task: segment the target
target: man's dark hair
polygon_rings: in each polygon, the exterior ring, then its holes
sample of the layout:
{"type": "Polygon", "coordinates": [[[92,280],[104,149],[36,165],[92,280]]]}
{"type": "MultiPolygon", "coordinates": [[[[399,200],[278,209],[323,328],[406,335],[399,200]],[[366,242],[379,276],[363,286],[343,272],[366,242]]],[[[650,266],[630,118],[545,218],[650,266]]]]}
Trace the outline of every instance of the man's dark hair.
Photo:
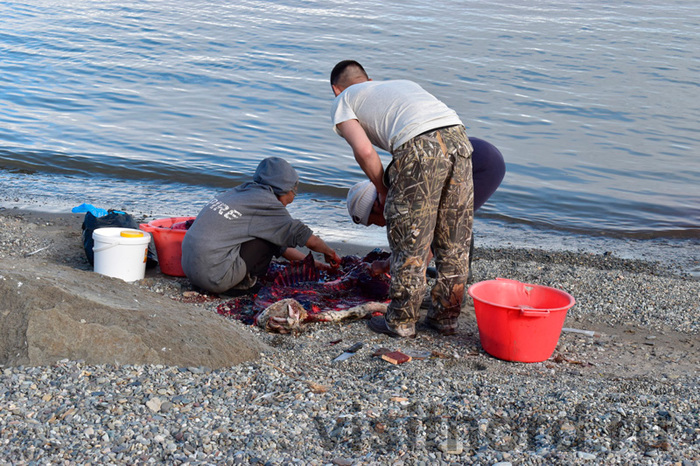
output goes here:
{"type": "Polygon", "coordinates": [[[345,60],[336,64],[331,73],[330,77],[330,81],[331,85],[338,85],[338,84],[348,68],[354,68],[368,78],[368,76],[361,64],[356,61],[352,60],[345,60]]]}

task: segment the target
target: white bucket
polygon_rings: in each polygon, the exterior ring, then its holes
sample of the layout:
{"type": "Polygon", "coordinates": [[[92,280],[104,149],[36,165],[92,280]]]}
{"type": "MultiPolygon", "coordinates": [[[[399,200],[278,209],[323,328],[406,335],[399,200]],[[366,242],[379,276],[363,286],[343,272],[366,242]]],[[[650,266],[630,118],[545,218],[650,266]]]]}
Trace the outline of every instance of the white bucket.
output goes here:
{"type": "Polygon", "coordinates": [[[144,278],[149,243],[152,237],[149,233],[136,229],[109,227],[111,228],[97,228],[93,232],[94,271],[103,275],[122,279],[129,282],[139,280],[144,278]]]}

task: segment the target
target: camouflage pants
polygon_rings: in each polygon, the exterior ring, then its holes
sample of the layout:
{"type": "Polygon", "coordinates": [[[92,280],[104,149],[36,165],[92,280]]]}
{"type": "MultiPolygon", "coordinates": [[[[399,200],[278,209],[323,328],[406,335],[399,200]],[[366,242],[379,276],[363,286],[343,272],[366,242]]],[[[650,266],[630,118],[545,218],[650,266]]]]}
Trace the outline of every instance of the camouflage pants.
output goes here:
{"type": "Polygon", "coordinates": [[[387,223],[387,232],[391,253],[391,274],[390,303],[386,316],[387,324],[401,334],[411,334],[419,316],[420,305],[425,295],[427,259],[432,245],[438,275],[436,284],[431,293],[433,305],[428,317],[441,325],[455,325],[461,309],[469,267],[469,249],[473,219],[473,188],[471,159],[472,147],[467,137],[464,127],[460,125],[431,131],[418,136],[396,149],[392,155],[392,161],[385,173],[385,181],[389,187],[384,213],[387,223]]]}

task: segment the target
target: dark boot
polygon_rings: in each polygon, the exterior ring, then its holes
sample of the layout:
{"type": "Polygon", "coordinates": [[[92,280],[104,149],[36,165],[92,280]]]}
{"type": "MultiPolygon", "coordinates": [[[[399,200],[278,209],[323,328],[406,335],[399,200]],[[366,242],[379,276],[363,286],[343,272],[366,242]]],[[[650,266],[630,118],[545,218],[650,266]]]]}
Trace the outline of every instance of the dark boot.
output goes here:
{"type": "Polygon", "coordinates": [[[413,324],[407,324],[402,327],[404,328],[395,329],[391,328],[386,321],[384,316],[375,316],[370,318],[367,324],[368,324],[369,329],[377,333],[385,334],[394,338],[415,338],[416,336],[415,329],[413,324]]]}

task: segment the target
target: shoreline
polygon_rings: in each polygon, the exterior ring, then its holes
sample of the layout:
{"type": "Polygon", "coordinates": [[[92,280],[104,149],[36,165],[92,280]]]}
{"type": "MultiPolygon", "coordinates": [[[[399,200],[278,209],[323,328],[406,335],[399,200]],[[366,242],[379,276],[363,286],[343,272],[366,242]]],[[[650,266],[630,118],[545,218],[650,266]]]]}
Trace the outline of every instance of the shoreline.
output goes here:
{"type": "MultiPolygon", "coordinates": [[[[608,330],[618,325],[663,332],[681,332],[695,336],[700,333],[700,307],[696,298],[700,296],[700,279],[678,271],[676,267],[658,262],[620,258],[608,252],[597,253],[511,248],[481,248],[476,246],[473,262],[473,283],[498,278],[506,278],[560,289],[574,296],[576,303],[567,313],[567,322],[579,322],[608,330]],[[624,282],[627,275],[632,278],[628,283],[624,282]]],[[[3,259],[13,258],[12,268],[21,268],[23,260],[38,260],[92,273],[83,249],[81,231],[84,214],[44,212],[20,209],[0,210],[0,219],[14,219],[15,225],[0,224],[0,266],[3,259]]],[[[141,287],[151,291],[175,286],[182,293],[193,290],[186,277],[173,277],[163,274],[157,267],[147,269],[141,287]]],[[[339,254],[364,256],[375,247],[343,241],[327,241],[339,254]]]]}
{"type": "MultiPolygon", "coordinates": [[[[667,232],[657,237],[653,232],[629,234],[623,232],[573,229],[567,230],[541,224],[513,223],[505,219],[477,215],[475,219],[475,230],[477,245],[485,248],[504,249],[516,248],[555,251],[595,252],[608,251],[615,256],[633,260],[656,261],[700,280],[700,244],[690,231],[676,232],[667,232]]],[[[86,193],[70,192],[56,196],[37,192],[43,186],[40,182],[28,195],[26,185],[18,182],[0,201],[0,209],[39,213],[48,211],[57,215],[69,214],[71,209],[82,201],[90,202],[99,207],[113,208],[131,213],[135,217],[144,216],[148,219],[196,215],[205,200],[212,194],[212,190],[201,187],[173,187],[161,186],[155,192],[148,188],[149,196],[137,198],[131,196],[123,197],[127,186],[118,185],[119,191],[115,192],[112,184],[96,188],[86,193]],[[194,201],[182,208],[181,189],[187,189],[188,199],[194,196],[194,201]]],[[[384,229],[363,227],[349,223],[343,195],[340,199],[326,198],[323,193],[315,198],[313,193],[302,194],[301,198],[288,207],[295,218],[303,219],[325,241],[343,246],[347,241],[374,243],[381,247],[388,247],[384,229]]],[[[136,186],[137,193],[145,190],[136,186]]]]}
{"type": "MultiPolygon", "coordinates": [[[[0,364],[0,457],[9,462],[97,462],[198,461],[207,465],[231,462],[280,464],[297,460],[307,464],[363,464],[456,462],[462,464],[542,462],[563,464],[606,463],[694,464],[700,459],[699,382],[700,282],[655,263],[617,258],[611,255],[498,248],[477,248],[473,262],[475,282],[502,277],[559,288],[573,295],[578,303],[568,311],[564,327],[595,332],[591,335],[563,331],[553,356],[545,362],[524,364],[498,360],[482,350],[471,301],[464,307],[456,337],[443,337],[421,326],[416,340],[396,340],[370,332],[363,321],[335,324],[311,324],[298,335],[272,334],[212,315],[264,348],[252,360],[218,368],[191,365],[130,362],[95,364],[88,359],[61,358],[46,364],[0,364]],[[442,355],[395,366],[371,355],[377,347],[432,352],[442,355]],[[347,347],[360,340],[366,345],[352,358],[339,364],[331,361],[347,347]]],[[[155,269],[148,270],[143,281],[127,284],[114,279],[97,279],[84,256],[80,231],[83,214],[48,214],[13,209],[0,211],[0,265],[5,301],[16,311],[26,305],[7,284],[19,275],[26,281],[20,289],[47,282],[65,292],[55,308],[87,308],[86,319],[98,309],[90,290],[100,285],[99,305],[116,305],[128,297],[165,309],[177,304],[197,316],[211,315],[220,300],[187,301],[192,291],[186,279],[166,276],[155,269]]],[[[334,243],[342,253],[368,253],[355,244],[334,243]]]]}

